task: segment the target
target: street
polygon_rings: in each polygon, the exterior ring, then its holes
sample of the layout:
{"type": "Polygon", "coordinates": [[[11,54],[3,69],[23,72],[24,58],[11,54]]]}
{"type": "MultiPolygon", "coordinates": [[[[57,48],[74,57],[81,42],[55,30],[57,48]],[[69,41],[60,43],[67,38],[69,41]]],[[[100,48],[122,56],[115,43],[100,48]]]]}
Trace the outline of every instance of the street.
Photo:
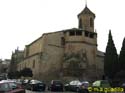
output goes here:
{"type": "MultiPolygon", "coordinates": [[[[53,92],[49,91],[41,92],[37,92],[26,90],[26,93],[78,93],[76,92],[53,92]]],[[[110,92],[113,93],[125,93],[123,92],[110,92]]],[[[97,93],[96,91],[95,93],[97,93]]]]}
{"type": "Polygon", "coordinates": [[[41,92],[37,92],[26,90],[26,93],[77,93],[75,92],[53,92],[49,91],[41,92]]]}

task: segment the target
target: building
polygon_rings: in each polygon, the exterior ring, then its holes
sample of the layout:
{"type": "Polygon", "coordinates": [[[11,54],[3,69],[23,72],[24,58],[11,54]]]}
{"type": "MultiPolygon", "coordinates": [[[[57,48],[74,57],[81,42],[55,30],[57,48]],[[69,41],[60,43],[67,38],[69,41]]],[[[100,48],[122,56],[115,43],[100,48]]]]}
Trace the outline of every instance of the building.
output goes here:
{"type": "Polygon", "coordinates": [[[10,64],[10,59],[3,59],[5,60],[0,59],[0,74],[7,73],[8,72],[8,68],[10,64]]]}
{"type": "Polygon", "coordinates": [[[17,47],[17,50],[16,48],[14,52],[12,52],[10,65],[9,66],[9,72],[15,72],[17,67],[17,65],[18,63],[23,61],[24,59],[24,51],[23,50],[19,50],[17,47]]]}
{"type": "Polygon", "coordinates": [[[94,30],[94,23],[95,15],[86,5],[82,12],[78,14],[78,18],[79,26],[78,28],[66,29],[67,30],[58,31],[50,33],[45,33],[40,37],[28,45],[26,45],[24,52],[24,60],[18,64],[18,67],[17,67],[19,71],[27,67],[27,68],[31,68],[33,72],[33,78],[40,79],[48,81],[54,79],[60,79],[64,80],[79,79],[94,80],[102,77],[103,73],[103,69],[104,53],[98,50],[97,47],[98,46],[97,41],[97,34],[94,30]]]}

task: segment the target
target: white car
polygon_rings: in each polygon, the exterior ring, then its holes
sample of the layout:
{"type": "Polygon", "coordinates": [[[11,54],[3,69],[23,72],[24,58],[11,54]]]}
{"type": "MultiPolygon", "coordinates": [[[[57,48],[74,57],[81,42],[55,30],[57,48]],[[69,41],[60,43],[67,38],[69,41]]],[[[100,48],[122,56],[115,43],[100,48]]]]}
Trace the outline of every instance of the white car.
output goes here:
{"type": "Polygon", "coordinates": [[[111,86],[108,80],[98,80],[92,83],[93,88],[94,87],[98,87],[107,88],[111,87],[111,86]]]}
{"type": "Polygon", "coordinates": [[[79,87],[81,84],[82,83],[78,80],[74,80],[72,81],[67,84],[64,85],[66,86],[64,86],[66,91],[72,91],[77,92],[79,88],[79,87]]]}

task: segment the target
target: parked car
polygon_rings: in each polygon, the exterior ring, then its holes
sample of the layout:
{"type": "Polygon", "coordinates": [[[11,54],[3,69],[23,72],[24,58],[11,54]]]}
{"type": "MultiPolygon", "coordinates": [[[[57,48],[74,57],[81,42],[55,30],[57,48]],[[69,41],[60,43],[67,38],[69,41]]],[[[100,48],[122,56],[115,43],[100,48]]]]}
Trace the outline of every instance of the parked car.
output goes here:
{"type": "Polygon", "coordinates": [[[21,79],[17,79],[16,82],[17,83],[22,85],[23,84],[23,80],[21,79]]]}
{"type": "Polygon", "coordinates": [[[94,82],[93,82],[92,86],[95,87],[110,88],[111,86],[108,80],[98,80],[94,82]]]}
{"type": "Polygon", "coordinates": [[[90,86],[89,82],[87,81],[82,81],[80,86],[79,87],[78,93],[89,93],[88,87],[90,86]]]}
{"type": "MultiPolygon", "coordinates": [[[[102,88],[103,90],[103,91],[100,92],[102,93],[108,92],[107,93],[112,91],[105,90],[103,89],[106,88],[111,88],[111,86],[108,80],[98,80],[94,82],[93,81],[92,87],[94,88],[98,88],[98,89],[102,88]]],[[[101,91],[99,90],[92,90],[95,92],[99,92],[101,91]]]]}
{"type": "Polygon", "coordinates": [[[29,90],[36,91],[45,91],[46,87],[46,84],[44,82],[36,80],[31,80],[27,86],[25,87],[29,90]]]}
{"type": "Polygon", "coordinates": [[[25,89],[26,88],[30,81],[29,79],[24,79],[26,80],[22,80],[22,85],[25,89]]]}
{"type": "Polygon", "coordinates": [[[71,91],[78,92],[79,88],[79,87],[81,84],[82,83],[78,80],[73,80],[75,81],[72,81],[67,84],[65,84],[64,89],[65,87],[65,91],[71,91]]]}
{"type": "Polygon", "coordinates": [[[3,80],[5,81],[0,81],[0,93],[25,93],[25,89],[23,89],[20,85],[15,82],[11,81],[7,81],[3,80]]]}
{"type": "Polygon", "coordinates": [[[63,91],[63,84],[61,80],[52,80],[50,86],[48,86],[48,90],[53,91],[63,91]]]}

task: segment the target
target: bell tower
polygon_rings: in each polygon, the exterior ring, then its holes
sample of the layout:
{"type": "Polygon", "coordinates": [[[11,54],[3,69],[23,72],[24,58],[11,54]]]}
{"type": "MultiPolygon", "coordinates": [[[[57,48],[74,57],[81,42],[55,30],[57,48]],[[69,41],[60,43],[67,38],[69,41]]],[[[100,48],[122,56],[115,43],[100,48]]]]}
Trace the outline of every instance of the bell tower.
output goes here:
{"type": "Polygon", "coordinates": [[[94,32],[94,24],[95,14],[91,11],[90,10],[87,6],[87,4],[84,9],[82,10],[84,11],[80,11],[82,12],[78,14],[78,15],[79,29],[86,30],[84,31],[94,32]]]}

